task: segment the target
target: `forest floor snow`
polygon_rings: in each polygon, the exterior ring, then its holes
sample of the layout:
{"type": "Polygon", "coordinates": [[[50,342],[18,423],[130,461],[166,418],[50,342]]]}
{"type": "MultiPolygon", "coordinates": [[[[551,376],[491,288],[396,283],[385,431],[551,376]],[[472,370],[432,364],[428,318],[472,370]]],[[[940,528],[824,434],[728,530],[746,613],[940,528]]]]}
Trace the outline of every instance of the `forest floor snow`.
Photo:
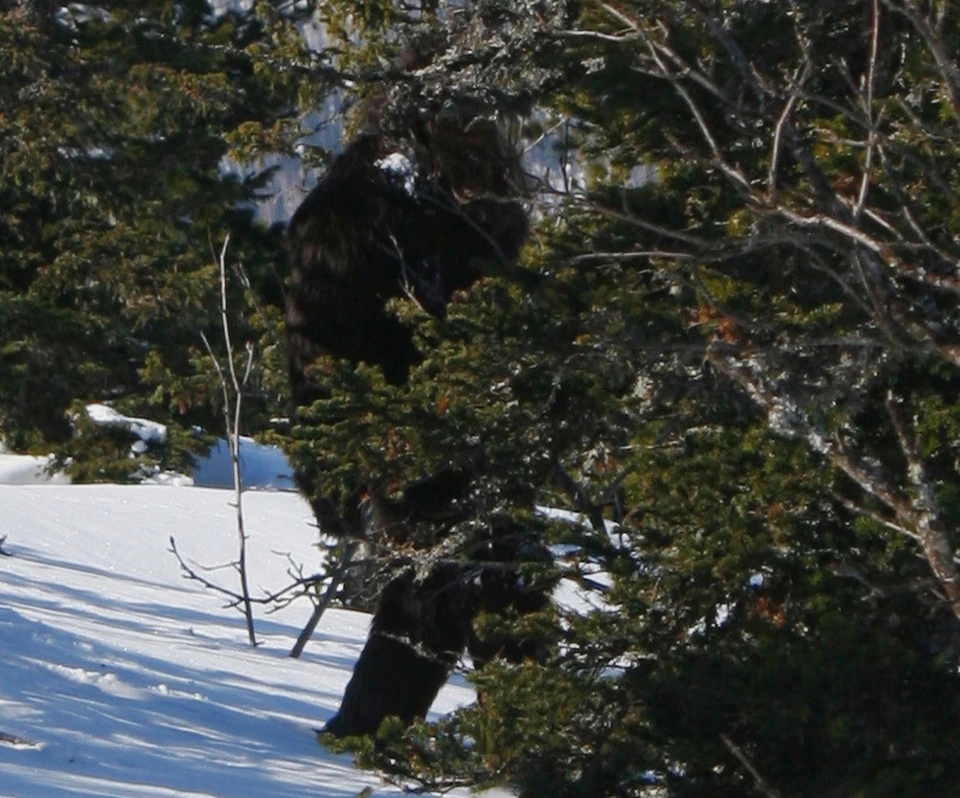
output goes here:
{"type": "MultiPolygon", "coordinates": [[[[313,730],[333,716],[367,633],[369,615],[329,609],[300,660],[287,655],[312,608],[305,600],[270,615],[256,607],[257,648],[250,647],[242,615],[224,607],[224,598],[185,578],[168,542],[172,534],[183,558],[203,566],[223,566],[236,558],[237,533],[232,491],[193,487],[56,484],[45,481],[32,460],[0,452],[0,537],[5,556],[0,556],[0,795],[4,798],[187,798],[285,798],[353,796],[368,786],[377,794],[395,793],[373,775],[353,769],[350,757],[334,755],[319,746],[313,730]]],[[[290,560],[302,563],[308,574],[320,565],[310,508],[294,493],[252,491],[244,494],[250,586],[256,596],[288,584],[290,560]]],[[[434,703],[433,713],[443,713],[474,699],[474,691],[456,676],[434,703]]],[[[236,571],[228,567],[203,572],[205,577],[236,590],[236,571]]]]}

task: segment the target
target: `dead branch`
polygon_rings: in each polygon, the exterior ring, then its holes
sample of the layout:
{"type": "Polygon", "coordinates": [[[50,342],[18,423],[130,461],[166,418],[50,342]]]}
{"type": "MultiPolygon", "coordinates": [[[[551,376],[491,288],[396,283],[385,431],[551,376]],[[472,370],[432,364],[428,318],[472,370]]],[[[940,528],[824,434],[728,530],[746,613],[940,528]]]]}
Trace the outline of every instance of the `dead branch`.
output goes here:
{"type": "MultiPolygon", "coordinates": [[[[293,577],[290,583],[276,591],[248,597],[251,604],[270,607],[275,609],[287,605],[299,597],[312,594],[319,585],[327,578],[321,573],[307,577],[293,577]]],[[[186,579],[197,582],[203,587],[228,598],[226,607],[242,609],[245,601],[243,594],[215,582],[203,575],[203,571],[215,570],[185,560],[177,548],[174,537],[170,535],[170,552],[174,554],[186,579]]],[[[223,566],[238,570],[238,562],[234,561],[223,566]]]]}
{"type": "Polygon", "coordinates": [[[313,613],[298,637],[289,655],[292,658],[298,658],[313,634],[323,614],[334,598],[339,587],[342,582],[347,571],[350,567],[355,554],[361,542],[355,540],[349,540],[345,543],[340,560],[330,577],[330,582],[321,600],[315,603],[313,613]]]}
{"type": "Polygon", "coordinates": [[[870,39],[870,52],[867,79],[865,84],[863,101],[864,111],[869,127],[867,148],[861,182],[857,200],[853,213],[854,220],[858,221],[863,212],[869,188],[872,164],[876,144],[875,127],[873,111],[877,58],[878,54],[880,21],[879,0],[871,0],[871,9],[872,19],[870,39]]]}
{"type": "Polygon", "coordinates": [[[768,783],[762,776],[743,750],[733,742],[731,738],[723,732],[720,736],[725,746],[751,776],[753,778],[755,787],[758,792],[766,798],[781,798],[781,794],[768,783]]]}

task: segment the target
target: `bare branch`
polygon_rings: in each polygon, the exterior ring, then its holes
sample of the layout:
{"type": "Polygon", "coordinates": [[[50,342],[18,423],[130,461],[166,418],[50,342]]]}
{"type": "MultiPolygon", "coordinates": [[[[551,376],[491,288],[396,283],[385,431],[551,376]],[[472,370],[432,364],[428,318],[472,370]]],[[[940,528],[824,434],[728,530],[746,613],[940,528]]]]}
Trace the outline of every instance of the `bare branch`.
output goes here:
{"type": "Polygon", "coordinates": [[[175,539],[172,535],[169,538],[170,550],[176,558],[186,578],[190,580],[199,582],[205,588],[225,596],[230,600],[227,606],[232,608],[241,606],[243,599],[241,595],[210,580],[200,574],[197,568],[192,567],[184,560],[176,546],[175,539]]]}
{"type": "Polygon", "coordinates": [[[783,133],[798,99],[798,95],[795,91],[790,97],[785,105],[783,110],[778,118],[775,128],[770,165],[768,173],[768,189],[771,203],[775,203],[777,198],[777,175],[779,167],[781,144],[783,133]]]}
{"type": "Polygon", "coordinates": [[[668,81],[687,106],[711,152],[715,163],[728,178],[746,195],[750,198],[755,198],[755,192],[743,172],[727,163],[698,105],[691,95],[662,59],[656,47],[648,39],[647,49],[664,78],[668,81]]]}
{"type": "MultiPolygon", "coordinates": [[[[202,575],[204,571],[218,570],[218,568],[210,568],[186,561],[177,548],[174,537],[169,536],[170,550],[177,559],[182,571],[188,580],[199,582],[203,587],[224,596],[229,599],[226,607],[242,609],[245,600],[242,594],[221,585],[202,575]]],[[[290,583],[275,592],[265,592],[262,596],[249,596],[250,603],[270,607],[285,606],[297,598],[308,593],[326,578],[322,575],[318,574],[307,577],[293,577],[290,583]]],[[[235,561],[219,567],[229,567],[235,570],[239,567],[235,561]]]]}
{"type": "Polygon", "coordinates": [[[242,262],[237,262],[233,267],[234,273],[240,281],[245,290],[247,299],[251,304],[259,317],[265,329],[270,335],[273,340],[275,346],[282,352],[286,352],[286,344],[282,337],[276,334],[275,327],[269,321],[264,310],[253,289],[251,281],[242,262]]]}
{"type": "Polygon", "coordinates": [[[638,21],[626,15],[627,14],[608,3],[601,3],[601,7],[610,15],[622,22],[629,29],[639,34],[641,31],[638,21]]]}
{"type": "Polygon", "coordinates": [[[916,542],[920,543],[920,537],[914,532],[906,527],[896,523],[885,517],[878,512],[839,494],[832,493],[834,500],[854,514],[868,518],[881,525],[886,527],[891,530],[910,538],[916,542]]]}
{"type": "Polygon", "coordinates": [[[608,206],[587,199],[573,196],[572,201],[583,208],[625,223],[651,233],[688,244],[692,246],[706,248],[709,244],[707,240],[690,234],[674,230],[659,224],[653,223],[627,212],[616,210],[608,206]]]}
{"type": "Polygon", "coordinates": [[[914,490],[912,505],[913,522],[911,526],[916,530],[927,561],[944,590],[954,614],[960,619],[960,580],[948,534],[943,522],[938,502],[923,460],[900,412],[901,399],[889,391],[886,400],[886,407],[908,465],[907,471],[908,479],[914,490]]]}
{"type": "Polygon", "coordinates": [[[323,614],[332,601],[350,566],[360,543],[354,539],[345,542],[342,554],[337,566],[331,575],[329,584],[321,600],[315,603],[314,610],[289,655],[292,658],[299,658],[305,646],[313,634],[323,614]]]}
{"type": "MultiPolygon", "coordinates": [[[[224,406],[223,410],[226,434],[231,457],[239,544],[239,556],[236,567],[240,577],[241,587],[240,599],[243,606],[249,639],[252,646],[257,646],[251,600],[248,586],[246,563],[246,539],[242,502],[243,485],[240,464],[240,428],[243,393],[248,383],[252,368],[254,353],[253,346],[248,342],[246,346],[247,356],[242,379],[238,376],[234,360],[234,353],[229,324],[227,292],[227,270],[226,259],[230,238],[229,233],[225,238],[218,259],[221,298],[220,307],[221,323],[228,367],[226,373],[202,330],[200,334],[217,372],[220,382],[224,406]],[[233,400],[231,408],[231,385],[233,390],[233,400]]],[[[223,592],[223,588],[215,588],[223,592]]]]}
{"type": "MultiPolygon", "coordinates": [[[[732,107],[733,103],[727,92],[719,86],[701,70],[694,67],[684,59],[672,48],[664,42],[650,42],[653,46],[682,71],[682,77],[690,80],[705,90],[726,106],[732,107]]],[[[662,73],[645,70],[635,69],[635,71],[657,77],[662,77],[662,73]]]]}
{"type": "Polygon", "coordinates": [[[720,736],[725,746],[751,776],[753,778],[755,787],[758,793],[768,798],[781,798],[781,794],[775,789],[765,780],[751,761],[740,747],[735,744],[727,734],[723,733],[720,736]]]}
{"type": "Polygon", "coordinates": [[[556,35],[562,38],[595,40],[613,43],[627,43],[641,39],[641,35],[636,33],[616,34],[607,34],[599,31],[587,30],[564,30],[558,32],[556,35]]]}
{"type": "Polygon", "coordinates": [[[876,144],[875,127],[873,112],[874,96],[879,39],[880,14],[879,9],[879,0],[871,0],[871,9],[872,17],[870,55],[863,101],[864,109],[869,128],[866,155],[860,187],[856,204],[853,211],[854,221],[858,221],[863,212],[869,188],[873,157],[876,144]]]}
{"type": "MultiPolygon", "coordinates": [[[[698,12],[710,31],[727,53],[741,79],[754,95],[757,100],[761,113],[766,114],[768,103],[772,93],[726,27],[717,19],[715,13],[709,9],[701,8],[698,12]]],[[[843,205],[807,144],[803,140],[791,122],[787,117],[782,127],[782,136],[793,155],[801,165],[813,185],[815,193],[821,205],[832,213],[842,212],[843,205]]],[[[811,68],[808,56],[801,73],[806,76],[811,68]]],[[[798,29],[801,48],[806,50],[798,29]]]]}
{"type": "Polygon", "coordinates": [[[664,250],[637,250],[633,251],[613,252],[592,252],[570,257],[560,262],[564,265],[576,265],[584,263],[592,263],[600,261],[625,262],[643,259],[688,260],[697,259],[697,255],[693,253],[680,252],[664,250]]]}
{"type": "Polygon", "coordinates": [[[209,341],[204,332],[200,330],[200,336],[210,357],[218,375],[224,402],[225,414],[228,430],[229,428],[229,396],[226,379],[219,360],[215,354],[209,341]]]}

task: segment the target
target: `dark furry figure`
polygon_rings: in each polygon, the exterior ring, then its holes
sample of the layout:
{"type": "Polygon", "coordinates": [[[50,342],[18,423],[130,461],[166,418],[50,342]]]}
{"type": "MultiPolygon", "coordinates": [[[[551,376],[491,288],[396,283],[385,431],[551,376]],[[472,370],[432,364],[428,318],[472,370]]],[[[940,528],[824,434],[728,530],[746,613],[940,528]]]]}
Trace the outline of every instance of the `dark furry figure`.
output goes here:
{"type": "Polygon", "coordinates": [[[343,736],[374,733],[386,716],[398,716],[406,725],[425,715],[470,638],[473,613],[467,590],[457,565],[445,565],[434,568],[423,580],[418,580],[412,568],[404,571],[385,587],[371,625],[370,633],[347,687],[338,713],[326,724],[324,731],[343,736]]]}
{"type": "Polygon", "coordinates": [[[382,367],[387,382],[401,385],[420,357],[412,341],[412,331],[384,309],[387,300],[409,294],[427,311],[441,316],[454,292],[472,285],[480,276],[483,263],[508,264],[515,259],[527,235],[527,216],[521,202],[508,199],[518,191],[512,177],[520,175],[516,157],[505,152],[496,123],[481,119],[469,126],[443,120],[411,139],[410,157],[396,149],[404,144],[377,133],[362,134],[333,163],[325,177],[300,206],[289,225],[289,247],[293,265],[286,317],[288,352],[295,405],[304,406],[320,394],[307,375],[312,361],[322,353],[382,367]],[[405,160],[413,173],[400,171],[405,160]]]}
{"type": "MultiPolygon", "coordinates": [[[[323,395],[323,388],[309,375],[316,356],[324,354],[381,367],[387,382],[401,385],[421,357],[413,342],[412,330],[384,308],[389,299],[410,294],[428,312],[441,316],[454,292],[472,286],[486,267],[509,267],[520,251],[528,232],[527,212],[515,196],[524,179],[517,156],[506,147],[498,125],[484,118],[467,123],[457,118],[442,117],[426,123],[418,122],[409,134],[399,138],[374,131],[361,134],[333,163],[323,179],[298,208],[288,228],[288,248],[293,267],[287,299],[286,334],[292,395],[295,407],[308,405],[323,395]]],[[[313,473],[301,468],[296,475],[300,489],[310,500],[321,527],[328,534],[353,534],[364,525],[359,514],[343,520],[329,499],[316,496],[313,473]]],[[[466,488],[470,480],[455,471],[442,475],[443,486],[432,481],[410,488],[422,496],[438,496],[441,505],[466,488]]],[[[421,504],[413,497],[394,513],[407,518],[421,514],[421,504]]],[[[358,486],[357,500],[370,486],[358,486]]]]}
{"type": "Polygon", "coordinates": [[[472,622],[478,613],[523,614],[543,609],[549,600],[543,585],[529,584],[518,572],[514,561],[550,558],[544,546],[510,526],[493,534],[496,541],[480,541],[469,558],[471,566],[444,562],[433,567],[425,577],[419,577],[413,566],[406,568],[385,587],[371,625],[370,634],[348,684],[338,713],[328,722],[324,730],[340,737],[375,733],[384,717],[397,716],[407,725],[425,715],[465,649],[470,653],[477,668],[498,656],[514,661],[540,654],[532,644],[514,640],[512,636],[478,635],[472,622]]]}
{"type": "MultiPolygon", "coordinates": [[[[442,115],[417,121],[403,137],[389,136],[378,130],[360,135],[331,165],[327,174],[301,205],[289,225],[289,248],[293,266],[286,317],[290,377],[296,406],[305,406],[323,395],[323,388],[311,375],[311,365],[320,354],[378,366],[389,383],[403,384],[422,357],[414,345],[412,331],[384,307],[391,298],[410,295],[429,313],[442,316],[454,291],[470,287],[489,267],[509,268],[527,236],[527,214],[517,195],[522,179],[517,156],[506,147],[497,123],[442,115]]],[[[524,584],[514,563],[524,558],[519,532],[507,525],[473,551],[470,566],[444,562],[419,575],[412,564],[384,588],[367,641],[337,714],[325,729],[341,736],[375,732],[383,718],[395,714],[408,724],[426,712],[464,649],[469,648],[479,663],[501,652],[518,656],[527,653],[503,640],[480,640],[472,627],[477,612],[530,612],[546,603],[544,589],[524,584]]],[[[367,495],[367,515],[344,519],[338,512],[343,503],[315,495],[314,477],[306,467],[297,471],[298,484],[312,502],[323,533],[373,536],[389,528],[391,537],[414,546],[413,530],[451,519],[451,511],[469,490],[476,463],[451,467],[404,490],[401,501],[378,501],[373,486],[357,486],[355,506],[367,495]]]]}

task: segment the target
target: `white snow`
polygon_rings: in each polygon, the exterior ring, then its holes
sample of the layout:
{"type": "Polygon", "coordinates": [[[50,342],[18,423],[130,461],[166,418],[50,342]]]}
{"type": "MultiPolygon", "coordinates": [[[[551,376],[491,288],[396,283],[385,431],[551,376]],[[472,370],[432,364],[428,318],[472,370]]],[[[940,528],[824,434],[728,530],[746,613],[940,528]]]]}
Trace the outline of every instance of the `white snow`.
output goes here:
{"type": "MultiPolygon", "coordinates": [[[[138,437],[142,443],[161,442],[167,438],[167,429],[165,425],[145,419],[125,416],[106,404],[90,404],[86,406],[86,413],[94,423],[103,426],[122,426],[138,437]]],[[[144,450],[135,448],[134,451],[140,452],[144,450]]]]}
{"type": "MultiPolygon", "coordinates": [[[[270,615],[257,608],[258,649],[248,646],[243,619],[217,595],[184,578],[167,542],[172,534],[183,557],[206,566],[227,564],[236,553],[235,512],[230,491],[188,487],[44,484],[35,472],[42,461],[0,453],[0,536],[5,556],[0,556],[0,798],[24,798],[292,798],[355,795],[369,785],[378,795],[391,793],[371,774],[355,770],[349,757],[333,755],[318,746],[313,730],[334,714],[367,632],[368,615],[329,609],[300,660],[286,656],[311,609],[305,602],[270,615]]],[[[319,565],[310,510],[296,494],[259,491],[244,494],[250,582],[255,594],[287,583],[287,553],[311,572],[319,565]]],[[[473,690],[455,678],[434,704],[437,714],[474,699],[473,690]]],[[[203,573],[231,588],[238,577],[230,567],[203,573]]]]}
{"type": "Polygon", "coordinates": [[[416,186],[416,170],[411,160],[404,153],[394,152],[378,160],[375,165],[402,183],[404,191],[411,196],[415,194],[416,186]]]}
{"type": "Polygon", "coordinates": [[[61,473],[52,474],[47,472],[47,468],[51,463],[52,457],[40,457],[16,455],[8,453],[0,444],[0,484],[32,484],[48,482],[58,484],[64,484],[69,483],[69,478],[61,473]]]}

